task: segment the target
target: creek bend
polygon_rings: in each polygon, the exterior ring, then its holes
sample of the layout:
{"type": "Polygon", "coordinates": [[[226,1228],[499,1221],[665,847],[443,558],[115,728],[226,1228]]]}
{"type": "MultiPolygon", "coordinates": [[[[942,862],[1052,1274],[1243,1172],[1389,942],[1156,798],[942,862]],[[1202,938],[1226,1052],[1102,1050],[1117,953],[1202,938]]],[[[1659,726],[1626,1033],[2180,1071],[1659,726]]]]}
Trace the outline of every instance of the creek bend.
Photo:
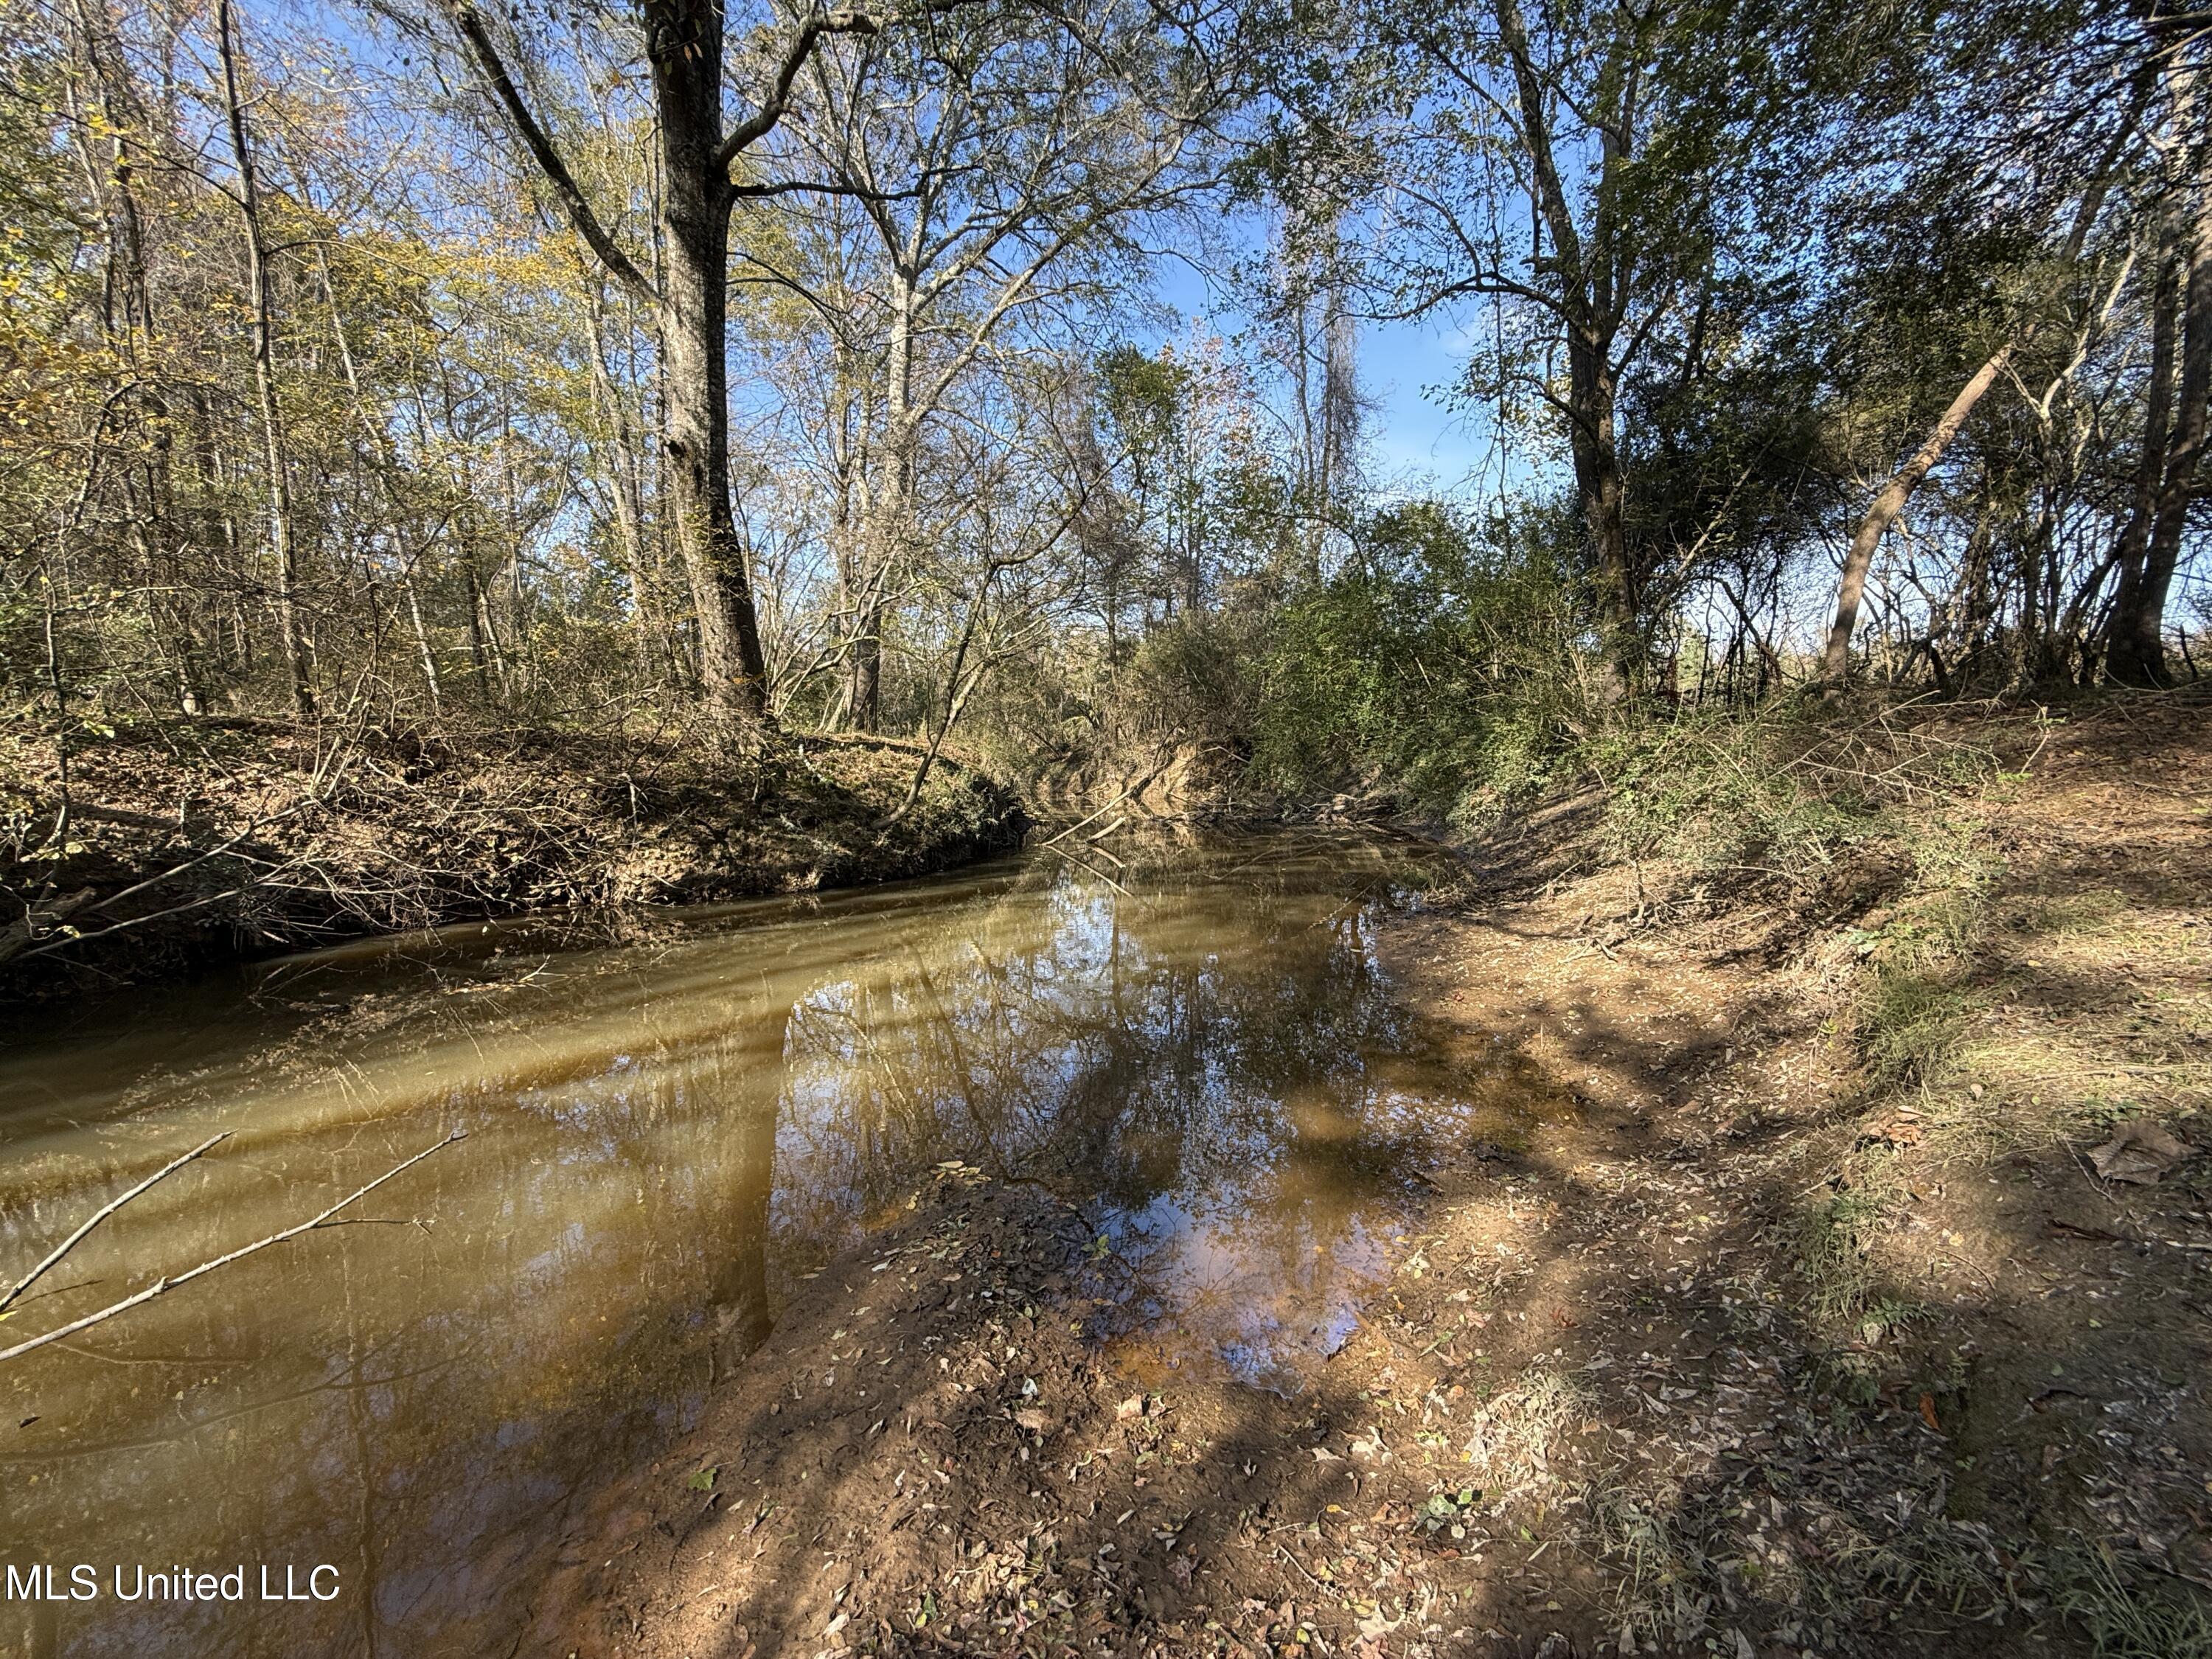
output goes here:
{"type": "Polygon", "coordinates": [[[232,1138],[118,1212],[47,1277],[0,1334],[17,1340],[309,1216],[453,1127],[468,1133],[331,1227],[266,1251],[0,1370],[0,1560],[204,1570],[336,1564],[346,1589],[330,1601],[0,1603],[0,1648],[36,1655],[494,1654],[513,1647],[563,1510],[684,1430],[794,1290],[905,1205],[922,1178],[956,1158],[996,1180],[1041,1182],[1082,1208],[1105,1267],[1090,1324],[1137,1371],[1208,1366],[1286,1393],[1342,1341],[1393,1261],[1434,1140],[1516,1137],[1541,1093],[1504,1049],[1445,1042],[1397,997],[1371,949],[1378,912],[1401,900],[1419,853],[1360,836],[1287,833],[1130,844],[1080,862],[1046,851],[928,882],[726,908],[646,945],[562,950],[522,927],[349,946],[112,1008],[0,1054],[0,1279],[10,1282],[96,1207],[217,1129],[232,1138]]]}

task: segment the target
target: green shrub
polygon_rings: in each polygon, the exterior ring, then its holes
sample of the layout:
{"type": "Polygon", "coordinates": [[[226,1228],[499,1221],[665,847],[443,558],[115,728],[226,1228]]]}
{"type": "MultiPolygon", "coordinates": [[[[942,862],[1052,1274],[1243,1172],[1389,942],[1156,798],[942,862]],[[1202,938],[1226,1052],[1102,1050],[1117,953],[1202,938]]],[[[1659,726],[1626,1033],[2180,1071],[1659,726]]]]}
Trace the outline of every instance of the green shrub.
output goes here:
{"type": "Polygon", "coordinates": [[[1540,787],[1581,716],[1576,590],[1541,534],[1495,529],[1478,535],[1461,514],[1426,501],[1392,508],[1364,526],[1353,556],[1333,578],[1290,603],[1274,619],[1266,653],[1253,765],[1263,782],[1293,793],[1382,781],[1412,803],[1468,823],[1494,813],[1540,787]]]}

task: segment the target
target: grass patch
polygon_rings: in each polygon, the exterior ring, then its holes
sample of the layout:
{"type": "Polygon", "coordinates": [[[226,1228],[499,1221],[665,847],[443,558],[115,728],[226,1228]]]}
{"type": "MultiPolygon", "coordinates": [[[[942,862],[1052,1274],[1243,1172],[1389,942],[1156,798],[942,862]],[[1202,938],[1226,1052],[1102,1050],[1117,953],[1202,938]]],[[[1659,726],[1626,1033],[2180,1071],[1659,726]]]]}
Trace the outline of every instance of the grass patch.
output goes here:
{"type": "Polygon", "coordinates": [[[2212,1617],[2204,1597],[2183,1586],[2154,1582],[2151,1574],[2129,1571],[2110,1548],[2100,1543],[2063,1553],[2052,1562],[2051,1587],[2056,1607],[2086,1632],[2099,1659],[2212,1659],[2212,1617]]]}
{"type": "Polygon", "coordinates": [[[1821,1324],[1848,1329],[1860,1343],[1870,1346],[1924,1311],[1918,1304],[1890,1292],[1873,1260],[1873,1243],[1889,1225],[1906,1194],[1888,1166],[1894,1161],[1885,1153],[1875,1164],[1861,1164],[1858,1181],[1802,1211],[1797,1226],[1796,1261],[1807,1285],[1808,1310],[1821,1324]]]}
{"type": "Polygon", "coordinates": [[[1607,788],[1606,850],[1621,859],[1666,856],[1693,868],[1741,872],[1806,886],[1834,868],[1842,848],[1855,842],[1905,836],[1909,809],[1924,809],[2001,777],[1993,750],[1880,705],[1847,717],[1808,698],[1781,699],[1752,713],[1716,712],[1621,729],[1587,743],[1579,758],[1607,788]]]}
{"type": "Polygon", "coordinates": [[[1936,1079],[1963,1042],[1968,1018],[1981,1006],[1980,1000],[1959,985],[1924,975],[1878,967],[1867,977],[1855,1012],[1857,1042],[1868,1088],[1877,1096],[1936,1079]]]}

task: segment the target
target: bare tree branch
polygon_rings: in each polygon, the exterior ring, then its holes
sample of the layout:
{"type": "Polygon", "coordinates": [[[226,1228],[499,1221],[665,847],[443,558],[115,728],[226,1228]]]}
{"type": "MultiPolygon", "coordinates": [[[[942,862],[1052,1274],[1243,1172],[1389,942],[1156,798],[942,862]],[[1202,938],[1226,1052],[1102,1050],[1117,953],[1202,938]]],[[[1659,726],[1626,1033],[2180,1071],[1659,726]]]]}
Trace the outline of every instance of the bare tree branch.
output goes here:
{"type": "Polygon", "coordinates": [[[574,226],[611,274],[642,302],[657,305],[659,297],[649,280],[605,228],[553,142],[535,117],[508,71],[474,6],[460,3],[447,6],[456,29],[461,34],[489,88],[500,102],[524,143],[554,189],[574,226]]]}
{"type": "Polygon", "coordinates": [[[100,1208],[62,1242],[0,1298],[0,1314],[63,1258],[106,1218],[177,1170],[197,1158],[229,1136],[227,1131],[215,1135],[180,1156],[100,1208]]]}
{"type": "Polygon", "coordinates": [[[455,1129],[440,1140],[396,1165],[307,1221],[283,1230],[198,1265],[173,1278],[165,1277],[129,1297],[64,1326],[0,1352],[0,1364],[59,1340],[155,1298],[185,1284],[264,1249],[331,1224],[338,1213],[367,1194],[446,1146],[465,1138],[465,1130],[455,1129]]]}

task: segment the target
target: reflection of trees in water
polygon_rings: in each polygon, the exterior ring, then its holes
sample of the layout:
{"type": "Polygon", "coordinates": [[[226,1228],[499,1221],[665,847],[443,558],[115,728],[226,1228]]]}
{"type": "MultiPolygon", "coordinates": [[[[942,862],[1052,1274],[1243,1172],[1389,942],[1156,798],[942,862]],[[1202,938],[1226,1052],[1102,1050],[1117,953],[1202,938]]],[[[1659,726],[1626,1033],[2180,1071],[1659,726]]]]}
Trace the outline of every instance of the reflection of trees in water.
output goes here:
{"type": "MultiPolygon", "coordinates": [[[[147,1261],[198,1261],[327,1201],[449,1121],[475,1126],[465,1155],[393,1192],[377,1224],[337,1227],[154,1304],[74,1353],[58,1349],[0,1377],[11,1422],[40,1415],[68,1427],[47,1443],[22,1434],[0,1459],[10,1533],[55,1560],[337,1562],[347,1590],[335,1603],[266,1606],[99,1603],[59,1608],[52,1640],[71,1655],[487,1652],[507,1650],[567,1502],[599,1471],[650,1453],[696,1404],[707,1382],[711,1308],[741,1350],[767,1328],[765,1240],[781,1018],[761,994],[735,999],[726,1031],[680,1053],[591,1051],[528,1074],[476,1072],[398,1114],[367,1121],[275,1123],[274,1151],[222,1166],[204,1201],[118,1216],[108,1259],[85,1253],[93,1279],[147,1261]]],[[[386,1056],[403,1079],[431,1062],[415,1049],[386,1056]]],[[[0,1650],[15,1651],[10,1609],[0,1608],[0,1650]]]]}
{"type": "MultiPolygon", "coordinates": [[[[1139,1306],[1249,1303],[1255,1262],[1296,1301],[1323,1298],[1358,1233],[1358,1208],[1391,1180],[1395,1096],[1382,1059],[1410,1042],[1370,965],[1337,854],[1326,869],[1282,862],[1129,871],[1130,899],[1042,870],[981,902],[891,908],[856,921],[731,933],[677,951],[581,963],[571,977],[503,989],[498,1020],[485,1006],[426,999],[427,1039],[395,1023],[360,1048],[289,1054],[297,1096],[269,1091],[262,1153],[239,1160],[206,1200],[127,1211],[83,1248],[88,1278],[152,1261],[198,1261],[313,1210],[453,1121],[475,1131],[451,1161],[432,1160],[380,1215],[431,1224],[341,1227],[149,1307],[78,1354],[55,1349],[0,1377],[0,1406],[70,1428],[23,1432],[0,1459],[11,1529],[58,1560],[336,1560],[358,1590],[331,1605],[253,1609],[100,1605],[58,1613],[62,1647],[88,1658],[161,1651],[365,1654],[506,1650],[541,1550],[598,1472],[643,1456],[684,1425],[711,1375],[765,1332],[774,1283],[836,1249],[941,1158],[1054,1183],[1123,1236],[1115,1286],[1139,1306]],[[1187,1231],[1146,1249],[1133,1224],[1161,1200],[1235,1253],[1194,1255],[1187,1231]],[[356,1110],[330,1111],[319,1079],[344,1074],[368,1093],[356,1110]]],[[[18,1636],[0,1607],[0,1650],[18,1636]]]]}
{"type": "Polygon", "coordinates": [[[1362,906],[1345,903],[1342,869],[1287,863],[1247,871],[1226,884],[1216,868],[1127,874],[1129,897],[1066,875],[1043,897],[983,908],[799,1000],[791,1019],[775,1212],[779,1238],[810,1265],[852,1237],[869,1215],[902,1200],[918,1170],[957,1157],[1007,1179],[1041,1178],[1093,1206],[1118,1250],[1122,1291],[1135,1308],[1155,1312],[1249,1301],[1261,1280],[1272,1298],[1320,1304],[1340,1261],[1375,1256],[1359,1214],[1393,1192],[1407,1151],[1401,1082],[1419,1080],[1401,1059],[1416,1043],[1370,959],[1362,906]]]}

